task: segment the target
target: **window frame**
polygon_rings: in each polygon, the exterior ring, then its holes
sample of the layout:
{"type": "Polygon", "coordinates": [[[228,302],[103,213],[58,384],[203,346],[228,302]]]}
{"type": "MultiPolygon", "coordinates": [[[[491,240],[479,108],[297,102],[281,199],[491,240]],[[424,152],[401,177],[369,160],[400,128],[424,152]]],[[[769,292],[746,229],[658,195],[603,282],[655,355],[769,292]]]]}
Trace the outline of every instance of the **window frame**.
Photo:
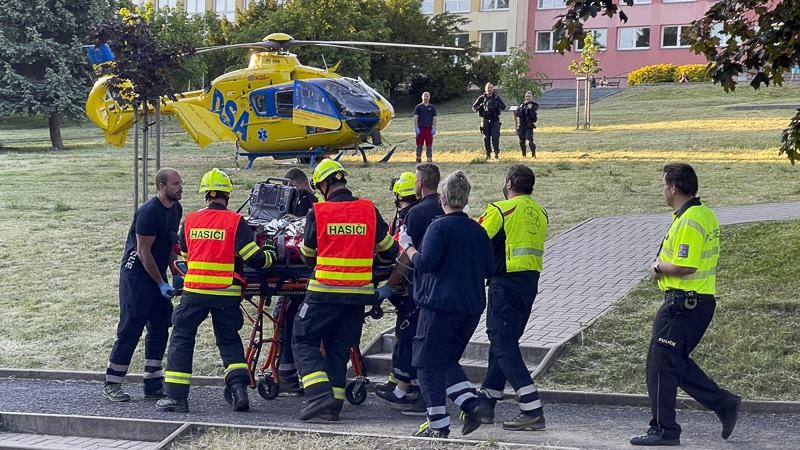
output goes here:
{"type": "MultiPolygon", "coordinates": [[[[605,44],[600,46],[600,51],[607,51],[608,47],[608,28],[590,28],[583,31],[590,32],[594,32],[603,31],[605,34],[605,44]]],[[[576,41],[575,48],[576,52],[580,53],[584,50],[578,47],[579,43],[583,45],[583,40],[581,39],[576,41]]]]}
{"type": "Polygon", "coordinates": [[[206,4],[205,0],[183,0],[185,12],[189,15],[196,15],[205,14],[206,10],[206,4]],[[193,11],[189,10],[190,2],[199,9],[193,11]]]}
{"type": "Polygon", "coordinates": [[[505,0],[506,2],[506,6],[501,8],[501,7],[488,8],[484,6],[486,2],[494,2],[496,6],[500,0],[481,0],[480,7],[480,11],[485,11],[489,12],[494,11],[508,11],[510,8],[510,0],[505,0]]]}
{"type": "Polygon", "coordinates": [[[539,30],[535,31],[536,41],[534,51],[536,53],[552,53],[555,51],[554,46],[554,34],[552,30],[539,30]],[[542,34],[546,32],[549,36],[548,50],[540,50],[539,47],[540,38],[540,34],[542,34]]]}
{"type": "Polygon", "coordinates": [[[422,0],[421,5],[421,13],[425,15],[430,15],[434,14],[435,0],[422,0]],[[426,3],[429,3],[430,7],[430,11],[426,11],[425,7],[426,3]]]}
{"type": "Polygon", "coordinates": [[[633,6],[642,5],[648,5],[652,4],[652,0],[634,0],[634,2],[633,6]]]}
{"type": "Polygon", "coordinates": [[[233,23],[235,21],[236,7],[236,0],[214,0],[214,11],[217,16],[223,16],[229,21],[233,23]],[[232,3],[232,9],[224,9],[220,10],[218,6],[221,1],[228,7],[228,2],[232,3]]]}
{"type": "Polygon", "coordinates": [[[481,55],[493,56],[506,55],[508,54],[508,32],[501,30],[497,30],[493,31],[479,31],[478,43],[479,51],[481,55]],[[489,52],[484,52],[482,49],[482,37],[486,34],[492,34],[492,50],[489,52]],[[501,33],[506,34],[506,41],[505,50],[501,52],[497,52],[497,35],[501,33]]]}
{"type": "Polygon", "coordinates": [[[691,44],[681,45],[681,37],[684,31],[684,30],[688,30],[691,25],[687,24],[682,25],[661,25],[661,48],[670,49],[678,49],[689,48],[691,44]],[[667,28],[677,28],[676,45],[665,45],[664,41],[665,39],[665,32],[667,28]]]}
{"type": "Polygon", "coordinates": [[[471,12],[471,0],[443,0],[443,11],[455,14],[467,13],[471,12]],[[458,10],[448,10],[447,5],[448,1],[455,2],[462,4],[466,4],[466,9],[458,10]]]}
{"type": "Polygon", "coordinates": [[[552,6],[543,6],[542,3],[548,0],[538,0],[537,3],[537,9],[542,10],[562,9],[566,9],[566,5],[565,0],[549,0],[550,1],[554,3],[557,1],[560,1],[562,4],[559,6],[554,5],[552,6]]]}
{"type": "Polygon", "coordinates": [[[618,27],[617,40],[617,51],[627,51],[648,50],[652,48],[652,28],[649,26],[634,26],[630,27],[618,27]],[[636,30],[643,29],[648,29],[648,47],[621,47],[620,45],[622,41],[621,34],[623,30],[629,30],[632,29],[636,30]]]}

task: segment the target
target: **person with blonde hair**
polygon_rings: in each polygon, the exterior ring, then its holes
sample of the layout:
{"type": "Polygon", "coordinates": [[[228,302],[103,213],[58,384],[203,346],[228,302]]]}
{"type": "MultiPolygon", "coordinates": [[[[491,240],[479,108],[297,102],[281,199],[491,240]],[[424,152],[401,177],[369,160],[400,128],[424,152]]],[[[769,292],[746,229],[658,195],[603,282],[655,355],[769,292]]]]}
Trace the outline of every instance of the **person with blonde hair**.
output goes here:
{"type": "Polygon", "coordinates": [[[457,171],[445,179],[439,186],[441,204],[445,215],[433,221],[428,228],[418,251],[404,229],[400,235],[400,245],[412,262],[419,277],[414,280],[414,298],[420,309],[416,334],[414,338],[412,365],[416,368],[422,394],[427,407],[427,420],[417,432],[417,436],[444,438],[449,435],[450,418],[446,409],[446,397],[450,398],[465,414],[462,435],[466,435],[478,428],[483,421],[489,419],[493,412],[489,403],[477,395],[459,362],[486,306],[485,280],[491,276],[494,265],[492,246],[486,231],[463,211],[468,203],[471,186],[465,172],[457,171]]]}

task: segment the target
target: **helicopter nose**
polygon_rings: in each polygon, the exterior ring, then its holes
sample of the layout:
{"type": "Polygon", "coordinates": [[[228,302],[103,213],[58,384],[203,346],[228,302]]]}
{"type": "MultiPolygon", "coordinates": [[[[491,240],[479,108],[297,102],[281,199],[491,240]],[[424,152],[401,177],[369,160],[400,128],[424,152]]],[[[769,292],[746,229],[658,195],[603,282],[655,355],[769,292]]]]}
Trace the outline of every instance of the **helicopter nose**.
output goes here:
{"type": "Polygon", "coordinates": [[[348,127],[352,129],[354,132],[362,134],[367,134],[371,133],[374,128],[378,126],[379,122],[379,119],[375,117],[360,117],[346,120],[348,127]]]}

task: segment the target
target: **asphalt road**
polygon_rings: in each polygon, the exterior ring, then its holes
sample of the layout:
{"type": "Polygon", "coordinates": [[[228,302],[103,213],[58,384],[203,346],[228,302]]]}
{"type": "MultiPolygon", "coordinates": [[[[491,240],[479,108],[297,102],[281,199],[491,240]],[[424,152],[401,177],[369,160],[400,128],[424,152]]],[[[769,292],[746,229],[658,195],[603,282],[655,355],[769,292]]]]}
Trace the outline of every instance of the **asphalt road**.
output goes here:
{"type": "MultiPolygon", "coordinates": [[[[264,400],[251,390],[251,411],[246,413],[234,413],[224,401],[221,388],[194,387],[190,395],[190,414],[161,413],[154,408],[154,402],[142,400],[141,388],[136,385],[126,386],[135,399],[129,403],[115,404],[107,401],[101,396],[102,384],[97,382],[51,381],[20,379],[0,379],[0,411],[57,414],[69,414],[212,423],[239,424],[367,433],[401,436],[411,435],[425,418],[401,416],[371,394],[363,405],[346,405],[339,423],[302,423],[295,418],[304,405],[302,397],[279,397],[274,400],[264,400]]],[[[645,432],[650,411],[642,408],[554,404],[546,405],[547,430],[540,432],[509,432],[502,429],[500,421],[515,416],[518,410],[515,402],[508,400],[497,404],[495,425],[485,425],[467,437],[501,442],[597,449],[634,448],[627,443],[630,436],[645,432]]],[[[684,430],[681,440],[684,448],[703,449],[777,449],[800,448],[800,416],[741,414],[734,436],[727,442],[719,437],[721,425],[712,412],[680,410],[679,420],[684,430]]],[[[453,420],[451,438],[460,438],[460,424],[456,410],[450,409],[453,420]]]]}

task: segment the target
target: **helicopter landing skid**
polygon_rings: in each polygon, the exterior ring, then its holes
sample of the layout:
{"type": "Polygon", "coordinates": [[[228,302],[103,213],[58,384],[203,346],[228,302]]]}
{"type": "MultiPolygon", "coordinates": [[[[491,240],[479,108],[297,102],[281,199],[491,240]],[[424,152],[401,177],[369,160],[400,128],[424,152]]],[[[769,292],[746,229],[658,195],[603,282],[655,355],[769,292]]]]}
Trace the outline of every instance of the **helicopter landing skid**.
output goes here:
{"type": "Polygon", "coordinates": [[[317,159],[327,154],[321,146],[307,151],[291,152],[245,152],[239,151],[237,146],[236,159],[236,165],[238,169],[238,156],[243,156],[249,158],[245,168],[247,171],[251,169],[255,160],[259,157],[272,157],[276,160],[281,159],[289,159],[296,158],[304,162],[308,160],[310,168],[313,168],[317,159]]]}

